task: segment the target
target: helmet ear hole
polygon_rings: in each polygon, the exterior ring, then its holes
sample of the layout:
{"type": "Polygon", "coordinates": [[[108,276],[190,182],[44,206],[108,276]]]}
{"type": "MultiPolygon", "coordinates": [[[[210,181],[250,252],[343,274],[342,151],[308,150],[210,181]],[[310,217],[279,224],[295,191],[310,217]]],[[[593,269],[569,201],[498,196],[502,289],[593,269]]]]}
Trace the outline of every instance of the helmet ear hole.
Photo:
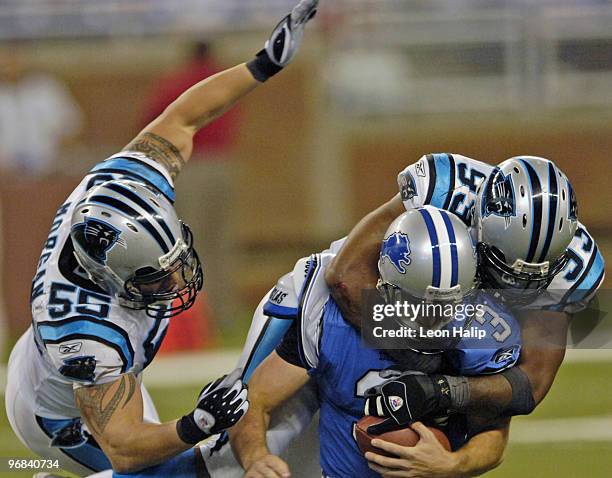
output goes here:
{"type": "Polygon", "coordinates": [[[563,226],[563,218],[561,218],[559,224],[559,231],[561,231],[563,226]]]}
{"type": "Polygon", "coordinates": [[[132,231],[136,233],[138,233],[138,229],[131,223],[126,223],[126,226],[132,231]]]}
{"type": "Polygon", "coordinates": [[[521,197],[525,197],[525,189],[523,185],[520,186],[520,191],[521,197]]]}
{"type": "Polygon", "coordinates": [[[89,212],[89,208],[86,208],[80,211],[83,214],[87,214],[89,212]]]}
{"type": "Polygon", "coordinates": [[[523,229],[525,229],[527,225],[527,216],[525,213],[523,216],[522,223],[523,229]]]}
{"type": "Polygon", "coordinates": [[[565,201],[566,199],[566,193],[564,188],[562,191],[562,200],[565,201]]]}
{"type": "Polygon", "coordinates": [[[103,217],[106,217],[109,218],[113,216],[109,213],[105,211],[102,211],[101,214],[103,217]]]}
{"type": "Polygon", "coordinates": [[[152,202],[156,207],[161,208],[161,206],[154,198],[150,198],[150,202],[152,202]]]}
{"type": "Polygon", "coordinates": [[[521,173],[519,172],[521,171],[517,168],[519,167],[514,167],[514,172],[517,174],[521,173]]]}

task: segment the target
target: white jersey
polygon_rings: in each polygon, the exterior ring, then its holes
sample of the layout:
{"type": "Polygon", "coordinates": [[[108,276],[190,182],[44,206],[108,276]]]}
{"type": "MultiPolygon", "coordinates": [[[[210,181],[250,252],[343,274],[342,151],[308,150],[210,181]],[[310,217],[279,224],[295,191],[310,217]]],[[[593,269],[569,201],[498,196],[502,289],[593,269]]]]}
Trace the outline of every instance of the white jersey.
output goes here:
{"type": "MultiPolygon", "coordinates": [[[[420,160],[404,169],[398,176],[398,184],[402,201],[407,210],[430,204],[458,215],[468,226],[472,226],[472,212],[476,202],[478,187],[493,171],[496,167],[462,155],[442,153],[425,155],[420,160]]],[[[549,285],[546,293],[528,307],[535,309],[548,309],[570,313],[576,313],[586,308],[603,282],[605,263],[597,245],[585,226],[578,222],[578,228],[567,250],[570,259],[564,269],[558,273],[549,285]]]]}
{"type": "Polygon", "coordinates": [[[45,243],[32,284],[31,299],[32,317],[31,334],[35,343],[31,348],[35,356],[24,373],[30,374],[36,394],[36,413],[48,417],[76,417],[80,414],[74,403],[73,388],[84,385],[98,384],[114,380],[122,374],[130,372],[139,375],[154,358],[166,333],[168,319],[159,320],[149,317],[144,310],[133,310],[121,306],[115,297],[110,296],[92,282],[76,261],[70,237],[70,221],[73,210],[89,189],[95,185],[111,179],[128,178],[154,187],[173,201],[174,195],[172,180],[165,169],[141,153],[123,152],[111,157],[93,168],[57,211],[48,237],[45,243]]]}

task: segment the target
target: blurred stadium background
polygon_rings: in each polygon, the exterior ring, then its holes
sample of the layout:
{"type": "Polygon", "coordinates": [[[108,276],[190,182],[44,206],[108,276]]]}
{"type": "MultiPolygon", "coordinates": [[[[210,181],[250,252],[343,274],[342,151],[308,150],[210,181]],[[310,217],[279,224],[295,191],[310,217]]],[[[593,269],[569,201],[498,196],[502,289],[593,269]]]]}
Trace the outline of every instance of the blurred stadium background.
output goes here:
{"type": "MultiPolygon", "coordinates": [[[[217,284],[218,304],[203,301],[188,317],[174,320],[167,345],[146,375],[163,418],[171,418],[188,409],[199,386],[216,373],[231,368],[250,322],[250,313],[266,290],[301,257],[344,235],[359,218],[396,192],[395,174],[425,153],[450,151],[494,163],[521,153],[553,158],[571,179],[578,196],[580,219],[596,238],[609,264],[612,260],[612,188],[608,187],[612,138],[612,0],[322,0],[320,14],[296,63],[240,104],[233,120],[210,134],[224,151],[202,150],[202,161],[224,164],[227,185],[211,203],[228,227],[215,271],[207,275],[204,285],[217,284]],[[195,372],[177,374],[178,368],[195,372]]],[[[3,359],[29,323],[29,283],[56,209],[89,168],[125,145],[143,126],[157,90],[170,73],[184,66],[196,42],[206,42],[217,65],[227,66],[250,59],[276,20],[292,6],[294,0],[0,0],[0,95],[9,93],[22,74],[51,78],[73,106],[64,131],[57,131],[51,159],[39,167],[11,159],[0,143],[1,289],[3,294],[0,335],[3,359]]],[[[531,417],[516,419],[505,464],[490,476],[579,477],[609,477],[612,464],[612,396],[608,379],[612,374],[612,356],[609,350],[572,352],[544,404],[531,417]]],[[[0,424],[0,456],[30,456],[10,431],[3,412],[0,424]]],[[[186,215],[207,210],[195,186],[183,201],[186,215]]],[[[203,246],[221,237],[211,229],[202,238],[203,246]]]]}

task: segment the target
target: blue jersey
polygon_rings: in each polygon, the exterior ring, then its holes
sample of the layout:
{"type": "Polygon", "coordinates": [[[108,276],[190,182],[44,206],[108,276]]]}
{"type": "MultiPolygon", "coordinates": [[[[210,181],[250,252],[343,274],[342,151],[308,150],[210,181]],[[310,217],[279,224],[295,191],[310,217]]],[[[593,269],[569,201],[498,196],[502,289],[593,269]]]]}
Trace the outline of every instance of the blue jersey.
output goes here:
{"type": "MultiPolygon", "coordinates": [[[[320,430],[321,464],[324,475],[335,478],[362,477],[374,477],[378,475],[368,468],[366,460],[358,449],[352,435],[353,424],[364,416],[364,391],[383,382],[379,372],[395,364],[384,352],[364,346],[359,332],[344,320],[338,307],[327,291],[323,276],[323,271],[330,258],[321,254],[311,255],[310,268],[300,295],[298,321],[298,348],[302,363],[317,380],[320,400],[320,430]]],[[[480,340],[468,337],[461,339],[455,350],[445,352],[447,361],[451,368],[444,372],[468,375],[498,372],[515,364],[520,354],[520,329],[512,316],[484,298],[478,298],[479,303],[486,303],[485,313],[471,324],[475,331],[482,330],[486,332],[486,338],[480,340]]],[[[461,445],[466,436],[466,429],[452,429],[450,433],[455,448],[461,445]]],[[[451,420],[451,428],[453,423],[463,423],[463,420],[451,420]]]]}

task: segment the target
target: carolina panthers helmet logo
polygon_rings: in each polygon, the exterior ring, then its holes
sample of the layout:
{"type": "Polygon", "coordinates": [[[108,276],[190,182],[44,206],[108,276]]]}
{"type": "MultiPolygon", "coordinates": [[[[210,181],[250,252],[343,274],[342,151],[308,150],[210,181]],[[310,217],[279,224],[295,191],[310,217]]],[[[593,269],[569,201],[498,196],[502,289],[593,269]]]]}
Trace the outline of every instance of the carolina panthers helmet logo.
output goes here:
{"type": "Polygon", "coordinates": [[[395,232],[385,239],[384,239],[381,252],[381,260],[389,260],[397,270],[399,273],[404,274],[407,272],[405,267],[411,264],[411,260],[409,256],[411,254],[409,238],[406,234],[399,232],[395,232]]]}
{"type": "Polygon", "coordinates": [[[485,188],[481,211],[482,217],[486,217],[492,214],[499,216],[504,217],[506,222],[506,227],[509,226],[511,217],[516,215],[515,195],[511,175],[505,176],[501,170],[496,169],[488,180],[485,188]]]}
{"type": "Polygon", "coordinates": [[[120,243],[125,247],[125,242],[120,237],[121,231],[106,222],[93,218],[87,217],[83,223],[79,223],[73,226],[72,231],[73,237],[86,252],[100,264],[105,264],[107,259],[107,254],[115,244],[120,243]]]}
{"type": "Polygon", "coordinates": [[[411,199],[416,196],[417,196],[416,185],[414,178],[410,172],[407,170],[399,174],[398,180],[401,196],[402,201],[406,201],[411,199]]]}
{"type": "Polygon", "coordinates": [[[568,180],[567,185],[568,183],[569,203],[570,201],[569,208],[569,219],[572,220],[577,220],[578,212],[578,205],[575,193],[572,186],[568,180]]]}

